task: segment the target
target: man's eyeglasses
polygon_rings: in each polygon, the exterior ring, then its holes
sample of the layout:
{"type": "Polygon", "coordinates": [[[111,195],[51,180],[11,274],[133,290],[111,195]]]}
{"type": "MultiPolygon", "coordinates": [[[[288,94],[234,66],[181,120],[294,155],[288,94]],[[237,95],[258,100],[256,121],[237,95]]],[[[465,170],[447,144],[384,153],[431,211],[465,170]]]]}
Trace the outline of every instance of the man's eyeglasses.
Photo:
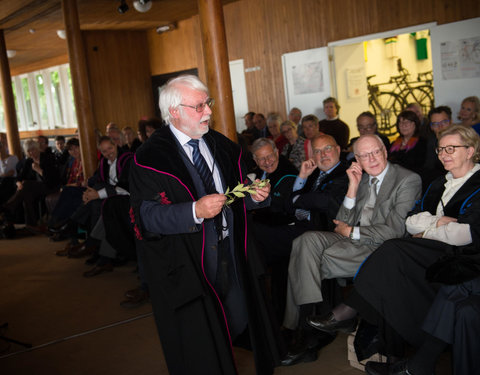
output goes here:
{"type": "Polygon", "coordinates": [[[360,154],[355,154],[356,157],[361,160],[364,161],[368,160],[370,156],[376,158],[382,154],[383,148],[379,148],[379,149],[374,150],[371,152],[360,154]]]}
{"type": "Polygon", "coordinates": [[[276,155],[275,152],[264,157],[259,157],[261,158],[254,157],[254,158],[258,163],[262,164],[266,162],[271,162],[275,160],[276,159],[276,155]]]}
{"type": "Polygon", "coordinates": [[[315,149],[314,148],[313,153],[317,155],[319,154],[326,153],[324,154],[328,153],[332,152],[332,151],[334,148],[335,147],[331,145],[327,145],[322,149],[315,149]]]}
{"type": "Polygon", "coordinates": [[[431,122],[430,125],[432,128],[436,128],[441,126],[445,126],[449,124],[450,122],[450,120],[448,119],[444,119],[444,120],[437,122],[431,122]]]}
{"type": "Polygon", "coordinates": [[[471,146],[463,145],[447,145],[449,146],[441,147],[437,147],[435,150],[438,155],[440,155],[444,150],[447,154],[451,154],[455,153],[457,147],[458,148],[462,147],[467,148],[471,146]]]}
{"type": "Polygon", "coordinates": [[[180,106],[189,107],[189,108],[193,108],[199,113],[203,112],[205,110],[205,106],[209,105],[207,106],[211,109],[214,105],[214,101],[215,102],[213,98],[207,98],[207,99],[205,102],[198,104],[194,106],[192,105],[180,104],[180,106]]]}

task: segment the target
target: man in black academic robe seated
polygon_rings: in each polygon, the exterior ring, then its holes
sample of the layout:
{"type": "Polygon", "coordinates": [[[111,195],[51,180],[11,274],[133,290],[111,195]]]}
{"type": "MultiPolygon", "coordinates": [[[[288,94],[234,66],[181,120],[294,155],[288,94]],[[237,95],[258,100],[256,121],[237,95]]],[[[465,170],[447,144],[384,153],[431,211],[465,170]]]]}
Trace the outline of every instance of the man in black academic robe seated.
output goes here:
{"type": "MultiPolygon", "coordinates": [[[[67,255],[70,257],[77,258],[95,253],[101,243],[89,235],[99,221],[102,214],[108,207],[105,203],[106,199],[118,200],[121,196],[128,201],[129,189],[129,173],[131,162],[134,155],[130,152],[122,152],[113,142],[109,137],[103,135],[100,139],[98,148],[103,156],[99,163],[99,167],[94,174],[88,181],[88,187],[84,192],[82,197],[83,203],[75,212],[71,217],[69,223],[67,230],[72,237],[71,243],[63,250],[56,253],[60,256],[67,255]],[[74,245],[76,242],[76,226],[79,225],[87,230],[87,240],[83,243],[74,245]]],[[[108,266],[103,268],[104,271],[111,271],[113,267],[108,266]]],[[[128,207],[125,211],[125,216],[128,217],[128,207]]]]}
{"type": "Polygon", "coordinates": [[[256,179],[269,179],[271,187],[270,195],[271,201],[270,206],[253,210],[253,216],[255,223],[254,230],[260,226],[257,223],[270,226],[278,226],[276,225],[291,223],[294,219],[293,215],[287,215],[284,208],[286,199],[290,196],[298,171],[289,160],[280,155],[278,150],[273,140],[266,138],[258,138],[253,144],[251,148],[253,158],[257,165],[257,167],[249,176],[253,182],[256,179]]]}

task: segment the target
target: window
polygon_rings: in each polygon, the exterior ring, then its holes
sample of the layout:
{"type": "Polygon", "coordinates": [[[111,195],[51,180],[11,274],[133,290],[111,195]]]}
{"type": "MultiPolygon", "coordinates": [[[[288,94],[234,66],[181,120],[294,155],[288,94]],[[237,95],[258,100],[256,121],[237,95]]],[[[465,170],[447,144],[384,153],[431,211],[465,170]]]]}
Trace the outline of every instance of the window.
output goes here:
{"type": "MultiPolygon", "coordinates": [[[[73,128],[77,127],[73,97],[69,65],[66,64],[46,69],[17,76],[12,77],[12,84],[14,96],[19,131],[46,129],[67,128],[73,128]]],[[[0,131],[5,131],[5,120],[3,104],[0,109],[0,131]]],[[[0,96],[0,103],[2,99],[0,96]]]]}

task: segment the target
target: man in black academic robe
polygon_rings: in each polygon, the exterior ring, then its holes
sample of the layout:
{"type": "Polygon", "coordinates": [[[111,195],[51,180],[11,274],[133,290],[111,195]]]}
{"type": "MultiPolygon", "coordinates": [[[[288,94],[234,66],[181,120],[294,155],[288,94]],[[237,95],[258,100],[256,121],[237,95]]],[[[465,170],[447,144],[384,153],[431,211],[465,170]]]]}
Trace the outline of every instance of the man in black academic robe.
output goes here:
{"type": "Polygon", "coordinates": [[[250,239],[246,208],[258,206],[268,197],[269,186],[256,189],[256,194],[237,200],[227,208],[224,191],[246,181],[239,147],[221,134],[209,129],[212,101],[204,84],[193,76],[180,76],[167,83],[160,96],[161,112],[169,125],[156,131],[137,151],[131,177],[132,220],[137,237],[141,243],[142,257],[158,330],[169,372],[176,375],[206,374],[213,375],[236,374],[232,345],[241,340],[253,349],[258,374],[271,374],[279,359],[277,343],[259,282],[262,272],[250,239]],[[217,193],[211,192],[211,179],[217,193]]]}

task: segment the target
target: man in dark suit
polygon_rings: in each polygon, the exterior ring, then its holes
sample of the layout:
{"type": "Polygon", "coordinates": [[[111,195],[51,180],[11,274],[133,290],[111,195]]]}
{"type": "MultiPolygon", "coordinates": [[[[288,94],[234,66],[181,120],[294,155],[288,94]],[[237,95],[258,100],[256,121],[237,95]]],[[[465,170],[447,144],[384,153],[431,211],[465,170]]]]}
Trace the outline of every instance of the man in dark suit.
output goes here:
{"type": "MultiPolygon", "coordinates": [[[[374,134],[379,136],[387,150],[388,151],[390,147],[390,142],[388,138],[384,135],[378,132],[378,126],[375,115],[368,111],[360,113],[356,120],[357,126],[360,136],[368,134],[374,134]]],[[[353,152],[353,144],[357,141],[359,137],[355,137],[351,139],[346,151],[348,151],[345,156],[348,161],[353,160],[355,156],[353,152]]]]}
{"type": "Polygon", "coordinates": [[[340,162],[340,148],[333,137],[326,135],[318,135],[313,140],[313,158],[303,162],[299,173],[295,180],[288,198],[285,202],[285,210],[295,218],[286,224],[294,224],[276,227],[265,233],[259,239],[267,255],[267,263],[271,264],[289,259],[293,240],[300,235],[309,230],[316,230],[333,231],[334,227],[333,221],[346,193],[348,182],[346,174],[346,166],[340,162]]]}
{"type": "Polygon", "coordinates": [[[270,136],[271,135],[267,126],[267,124],[265,116],[261,113],[256,113],[253,117],[254,126],[258,131],[258,136],[259,138],[263,137],[266,138],[270,136]]]}
{"type": "Polygon", "coordinates": [[[303,162],[300,172],[292,182],[288,196],[283,198],[284,211],[283,217],[290,217],[291,220],[280,225],[264,225],[256,223],[254,230],[255,236],[264,255],[266,263],[272,270],[272,298],[275,310],[280,321],[283,320],[288,272],[288,264],[293,240],[300,235],[309,230],[334,230],[333,220],[342,202],[348,186],[348,179],[345,172],[347,167],[339,161],[340,153],[340,148],[333,137],[326,135],[319,135],[313,139],[313,158],[303,162]]]}
{"type": "Polygon", "coordinates": [[[156,131],[137,151],[131,177],[132,220],[141,248],[157,328],[170,374],[180,375],[201,374],[236,374],[232,346],[241,339],[254,349],[257,373],[270,374],[280,359],[272,324],[267,318],[267,310],[259,284],[259,277],[262,272],[250,240],[246,209],[265,205],[271,187],[256,188],[256,193],[225,206],[226,197],[223,192],[236,186],[239,181],[246,181],[239,147],[222,135],[208,128],[213,100],[209,97],[207,88],[196,76],[180,76],[168,82],[160,94],[160,110],[168,126],[156,131]]]}
{"type": "MultiPolygon", "coordinates": [[[[419,176],[399,166],[387,163],[387,152],[380,138],[375,135],[363,135],[354,143],[354,151],[357,162],[353,162],[346,172],[349,179],[348,189],[344,200],[337,214],[334,232],[308,232],[294,240],[289,266],[289,276],[287,292],[287,304],[284,322],[285,327],[292,329],[303,326],[306,318],[314,313],[315,304],[324,300],[321,290],[322,280],[335,278],[352,277],[364,259],[387,239],[402,237],[405,232],[405,219],[421,192],[421,180],[419,176]]],[[[313,346],[309,351],[316,351],[313,346]]],[[[288,353],[293,356],[299,353],[288,353]]]]}

